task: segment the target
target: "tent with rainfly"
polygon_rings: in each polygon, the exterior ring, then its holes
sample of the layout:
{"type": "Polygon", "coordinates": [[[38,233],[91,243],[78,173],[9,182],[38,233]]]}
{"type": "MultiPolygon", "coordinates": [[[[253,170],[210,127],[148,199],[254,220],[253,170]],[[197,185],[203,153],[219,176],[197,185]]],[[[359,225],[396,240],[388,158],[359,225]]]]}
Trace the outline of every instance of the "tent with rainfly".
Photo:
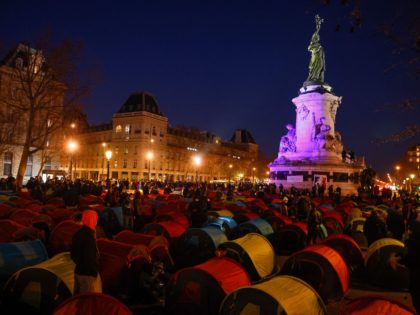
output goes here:
{"type": "Polygon", "coordinates": [[[392,255],[403,255],[405,250],[404,243],[392,238],[384,238],[378,240],[371,244],[367,250],[365,257],[365,265],[368,276],[371,283],[382,288],[393,290],[404,290],[408,288],[409,282],[409,273],[407,268],[403,265],[398,265],[395,270],[389,265],[388,261],[392,255]]]}
{"type": "Polygon", "coordinates": [[[289,276],[277,276],[269,280],[256,285],[240,288],[231,293],[224,299],[220,308],[219,315],[228,315],[232,314],[241,315],[276,315],[280,314],[289,315],[299,314],[312,315],[327,315],[327,310],[323,302],[315,290],[309,285],[303,281],[297,278],[289,276]]]}
{"type": "Polygon", "coordinates": [[[271,276],[275,271],[275,253],[270,241],[261,234],[253,233],[249,233],[242,237],[234,240],[223,243],[218,247],[219,251],[228,257],[232,258],[239,262],[246,270],[254,282],[271,276]]]}
{"type": "Polygon", "coordinates": [[[289,275],[297,277],[303,280],[312,286],[317,291],[324,301],[343,297],[347,292],[349,288],[349,273],[348,268],[345,262],[338,252],[327,246],[323,245],[314,245],[305,248],[304,250],[295,253],[286,260],[281,270],[281,274],[289,275]]]}
{"type": "Polygon", "coordinates": [[[192,266],[204,262],[210,258],[215,256],[215,252],[219,245],[228,241],[227,237],[223,231],[214,227],[207,227],[203,228],[191,228],[185,231],[177,240],[174,251],[174,257],[178,266],[181,267],[192,266]]]}
{"type": "Polygon", "coordinates": [[[175,315],[217,315],[221,303],[224,297],[236,289],[245,286],[249,286],[251,283],[249,276],[243,267],[237,262],[231,259],[224,257],[213,258],[202,264],[182,269],[175,273],[170,282],[167,292],[166,306],[168,310],[168,314],[175,315]]]}
{"type": "Polygon", "coordinates": [[[131,315],[133,314],[129,308],[120,301],[113,297],[109,295],[100,293],[85,293],[76,295],[66,300],[61,304],[54,310],[53,315],[78,315],[95,314],[118,315],[131,315]]]}
{"type": "Polygon", "coordinates": [[[22,242],[4,243],[0,243],[0,287],[2,287],[5,283],[14,273],[23,268],[35,265],[48,259],[47,251],[42,241],[38,239],[39,240],[34,240],[22,242]]]}
{"type": "Polygon", "coordinates": [[[0,310],[0,314],[29,314],[33,315],[42,314],[51,314],[54,309],[65,300],[72,296],[74,284],[74,270],[75,266],[68,251],[55,256],[50,259],[33,266],[21,269],[15,273],[10,278],[4,287],[0,310]]]}

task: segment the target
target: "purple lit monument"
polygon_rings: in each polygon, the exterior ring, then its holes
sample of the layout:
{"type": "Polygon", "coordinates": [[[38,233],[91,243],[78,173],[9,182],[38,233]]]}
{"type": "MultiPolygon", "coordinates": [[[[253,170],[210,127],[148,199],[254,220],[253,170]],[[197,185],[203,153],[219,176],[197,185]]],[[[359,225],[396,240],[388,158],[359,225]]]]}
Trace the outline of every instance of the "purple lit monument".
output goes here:
{"type": "Polygon", "coordinates": [[[311,53],[308,78],[303,84],[298,96],[292,100],[296,107],[296,128],[291,124],[286,124],[287,133],[281,137],[280,142],[278,156],[269,166],[270,170],[270,183],[274,183],[278,186],[282,185],[286,188],[294,187],[311,189],[315,185],[332,186],[336,188],[340,186],[342,195],[357,193],[357,189],[360,185],[360,174],[365,167],[364,158],[355,158],[353,152],[347,152],[344,148],[340,134],[335,129],[335,123],[337,110],[343,98],[334,94],[331,86],[324,82],[325,64],[325,54],[320,42],[319,30],[323,21],[317,14],[315,19],[316,25],[316,30],[312,36],[308,49],[311,53]]]}

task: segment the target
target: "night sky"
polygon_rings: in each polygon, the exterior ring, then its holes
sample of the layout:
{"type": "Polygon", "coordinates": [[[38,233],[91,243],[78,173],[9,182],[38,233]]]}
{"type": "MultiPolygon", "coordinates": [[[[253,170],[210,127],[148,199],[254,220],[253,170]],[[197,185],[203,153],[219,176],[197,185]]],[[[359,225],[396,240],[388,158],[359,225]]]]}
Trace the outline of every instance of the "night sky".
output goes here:
{"type": "Polygon", "coordinates": [[[56,41],[66,38],[83,41],[84,45],[83,69],[93,65],[100,65],[102,76],[88,98],[83,99],[90,124],[108,122],[133,91],[148,91],[155,95],[162,111],[172,126],[183,125],[210,131],[228,140],[236,128],[248,129],[267,157],[271,159],[277,156],[279,138],[286,133],[285,124],[295,122],[295,107],[291,101],[307,77],[310,54],[307,49],[315,28],[314,17],[317,12],[325,20],[320,33],[326,56],[326,70],[325,79],[333,88],[336,95],[343,96],[343,101],[337,112],[336,130],[340,131],[346,148],[366,157],[366,163],[382,174],[390,171],[409,146],[420,143],[420,135],[402,142],[379,145],[374,143],[375,139],[390,135],[419,122],[420,110],[398,110],[389,107],[409,98],[420,98],[419,81],[414,78],[409,67],[399,66],[390,71],[385,70],[405,60],[405,55],[394,55],[393,45],[376,29],[393,18],[400,8],[392,7],[409,1],[387,1],[379,0],[361,1],[362,26],[351,33],[348,16],[355,1],[350,1],[347,7],[334,0],[327,7],[317,0],[305,1],[196,1],[95,1],[34,1],[2,0],[0,11],[0,42],[8,48],[19,42],[31,42],[42,32],[49,30],[56,41]],[[337,22],[341,25],[340,32],[336,31],[337,22]]]}

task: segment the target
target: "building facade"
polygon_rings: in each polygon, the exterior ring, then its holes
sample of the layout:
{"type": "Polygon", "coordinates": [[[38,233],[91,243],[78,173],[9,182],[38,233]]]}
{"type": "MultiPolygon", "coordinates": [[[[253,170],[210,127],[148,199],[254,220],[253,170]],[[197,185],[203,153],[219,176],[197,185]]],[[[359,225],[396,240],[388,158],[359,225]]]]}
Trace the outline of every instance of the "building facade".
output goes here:
{"type": "Polygon", "coordinates": [[[16,177],[22,159],[26,160],[26,170],[24,174],[24,181],[33,176],[40,175],[43,170],[60,169],[62,162],[61,148],[62,138],[62,133],[57,131],[62,127],[63,111],[63,102],[65,91],[64,85],[54,79],[53,75],[47,66],[43,53],[20,43],[16,48],[9,52],[7,56],[0,62],[0,176],[5,177],[11,176],[16,177]],[[24,147],[28,149],[24,153],[24,147]],[[28,157],[23,159],[22,155],[28,157]]]}
{"type": "Polygon", "coordinates": [[[186,127],[171,127],[167,118],[163,115],[157,102],[153,95],[147,92],[132,93],[118,111],[113,115],[111,123],[97,126],[93,126],[78,134],[79,148],[75,154],[72,173],[74,177],[98,180],[109,178],[114,179],[124,179],[135,181],[149,178],[164,181],[222,181],[244,179],[254,180],[264,172],[261,166],[265,164],[259,160],[259,149],[248,130],[236,130],[230,141],[224,141],[218,136],[209,132],[186,127]],[[107,150],[113,153],[108,160],[105,154],[107,150]]]}

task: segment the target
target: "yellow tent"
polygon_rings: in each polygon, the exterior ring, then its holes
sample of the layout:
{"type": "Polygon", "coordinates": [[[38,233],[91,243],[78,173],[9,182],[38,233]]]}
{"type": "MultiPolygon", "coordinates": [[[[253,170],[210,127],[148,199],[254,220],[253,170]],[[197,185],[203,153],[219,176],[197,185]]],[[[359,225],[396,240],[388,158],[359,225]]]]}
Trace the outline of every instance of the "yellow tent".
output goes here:
{"type": "Polygon", "coordinates": [[[235,314],[240,315],[276,315],[280,314],[307,315],[327,315],[327,310],[321,298],[312,287],[305,282],[297,278],[289,276],[277,276],[269,280],[253,286],[240,288],[228,295],[221,304],[219,315],[235,314]]]}
{"type": "Polygon", "coordinates": [[[3,292],[3,307],[7,310],[6,314],[19,313],[35,314],[39,312],[50,314],[54,308],[66,299],[72,296],[74,283],[74,271],[75,265],[70,256],[70,252],[63,252],[39,264],[26,268],[21,269],[14,274],[8,281],[5,286],[3,292]]]}

